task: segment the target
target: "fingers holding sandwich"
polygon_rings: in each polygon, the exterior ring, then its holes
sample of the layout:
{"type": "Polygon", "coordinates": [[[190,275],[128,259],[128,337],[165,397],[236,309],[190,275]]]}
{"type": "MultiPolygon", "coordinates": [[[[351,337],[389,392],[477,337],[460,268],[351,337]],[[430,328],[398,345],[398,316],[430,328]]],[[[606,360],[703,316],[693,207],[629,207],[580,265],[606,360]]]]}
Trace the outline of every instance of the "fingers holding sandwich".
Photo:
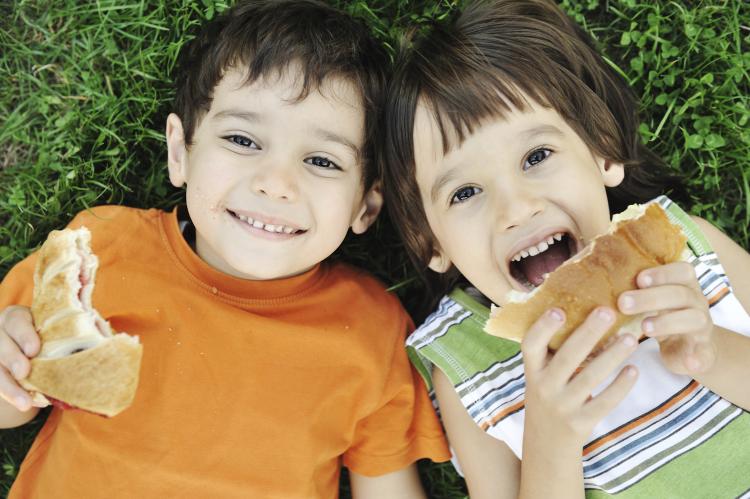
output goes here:
{"type": "Polygon", "coordinates": [[[521,347],[525,369],[525,377],[533,376],[544,368],[547,362],[549,350],[548,345],[554,335],[562,326],[565,321],[565,313],[557,307],[549,310],[538,319],[531,327],[521,343],[521,347]]]}
{"type": "Polygon", "coordinates": [[[7,308],[0,313],[0,330],[11,338],[27,357],[33,357],[39,352],[40,346],[40,339],[34,327],[31,313],[29,308],[15,305],[7,308]]]}
{"type": "Polygon", "coordinates": [[[571,377],[595,351],[600,339],[606,334],[615,321],[615,315],[613,310],[607,307],[599,307],[592,311],[582,324],[571,334],[561,346],[554,357],[555,361],[550,366],[553,370],[551,374],[566,383],[571,377]]]}
{"type": "Polygon", "coordinates": [[[552,356],[547,356],[548,344],[555,331],[561,327],[564,319],[554,319],[557,315],[552,310],[543,315],[526,334],[522,342],[526,383],[525,401],[527,425],[538,435],[545,435],[544,439],[554,440],[565,434],[580,448],[597,423],[625,397],[635,382],[637,371],[631,365],[621,369],[618,375],[594,397],[593,392],[624,363],[637,346],[636,338],[626,333],[602,349],[598,346],[599,340],[612,328],[615,321],[615,312],[607,307],[599,307],[593,311],[552,356]]]}
{"type": "Polygon", "coordinates": [[[708,301],[702,293],[692,266],[685,262],[677,262],[645,270],[638,275],[637,282],[640,289],[622,293],[618,299],[618,307],[622,313],[630,315],[644,314],[649,315],[641,323],[643,333],[658,340],[662,359],[669,370],[679,374],[688,374],[702,372],[712,368],[715,358],[715,347],[713,343],[714,325],[710,315],[708,301]]]}
{"type": "Polygon", "coordinates": [[[19,306],[11,306],[0,312],[0,396],[20,411],[24,412],[29,410],[32,406],[31,396],[19,386],[18,381],[28,376],[30,369],[30,363],[29,358],[34,356],[39,352],[40,346],[39,338],[33,326],[32,318],[28,308],[19,306]]]}

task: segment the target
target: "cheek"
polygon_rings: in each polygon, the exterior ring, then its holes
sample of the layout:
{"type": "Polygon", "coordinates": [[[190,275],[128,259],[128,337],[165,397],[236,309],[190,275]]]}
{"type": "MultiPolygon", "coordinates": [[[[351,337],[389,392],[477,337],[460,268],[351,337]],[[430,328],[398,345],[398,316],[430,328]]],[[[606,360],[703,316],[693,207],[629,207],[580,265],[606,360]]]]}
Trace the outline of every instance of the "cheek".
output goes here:
{"type": "Polygon", "coordinates": [[[584,236],[588,240],[607,231],[609,227],[610,217],[608,202],[606,192],[601,184],[595,184],[590,186],[587,192],[575,197],[575,212],[574,217],[581,226],[584,236]]]}
{"type": "Polygon", "coordinates": [[[491,242],[487,235],[488,231],[480,218],[472,216],[455,216],[443,220],[433,231],[437,239],[452,261],[458,265],[467,266],[476,266],[487,262],[491,255],[491,242]]]}
{"type": "Polygon", "coordinates": [[[213,193],[205,189],[202,183],[194,182],[187,186],[186,198],[188,206],[191,210],[191,212],[197,209],[204,213],[209,213],[216,216],[221,210],[221,206],[219,201],[213,193]]]}
{"type": "Polygon", "coordinates": [[[223,202],[225,202],[229,191],[240,182],[235,169],[227,165],[223,168],[219,168],[205,165],[211,165],[217,163],[209,158],[194,157],[193,165],[188,171],[186,178],[186,192],[187,202],[197,208],[214,213],[221,211],[223,202]]]}
{"type": "Polygon", "coordinates": [[[332,182],[315,182],[310,184],[306,190],[305,196],[309,204],[315,212],[316,218],[329,221],[340,220],[346,220],[347,222],[358,213],[362,196],[361,189],[356,185],[351,185],[334,181],[332,182]]]}

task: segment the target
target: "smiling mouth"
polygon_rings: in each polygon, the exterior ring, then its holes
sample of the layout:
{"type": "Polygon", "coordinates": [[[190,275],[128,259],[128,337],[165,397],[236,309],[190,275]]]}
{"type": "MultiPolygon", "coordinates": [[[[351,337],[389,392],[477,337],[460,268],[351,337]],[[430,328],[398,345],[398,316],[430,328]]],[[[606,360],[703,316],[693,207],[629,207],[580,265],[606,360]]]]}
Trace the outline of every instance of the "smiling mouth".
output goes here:
{"type": "Polygon", "coordinates": [[[511,256],[509,263],[509,273],[522,287],[528,290],[532,290],[543,283],[549,273],[553,271],[577,253],[577,246],[575,240],[569,233],[560,232],[549,236],[544,240],[534,245],[524,249],[511,256]]]}
{"type": "Polygon", "coordinates": [[[295,235],[305,233],[306,230],[291,226],[276,224],[265,223],[259,220],[254,219],[251,217],[240,214],[228,209],[226,211],[234,218],[246,224],[255,229],[262,230],[271,234],[295,235]]]}

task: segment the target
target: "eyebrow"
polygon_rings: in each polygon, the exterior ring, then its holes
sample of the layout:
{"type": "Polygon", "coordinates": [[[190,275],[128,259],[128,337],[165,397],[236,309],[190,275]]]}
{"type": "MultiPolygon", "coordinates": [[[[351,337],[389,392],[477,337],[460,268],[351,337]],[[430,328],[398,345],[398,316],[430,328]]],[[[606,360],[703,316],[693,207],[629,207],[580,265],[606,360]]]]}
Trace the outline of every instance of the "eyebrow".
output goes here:
{"type": "Polygon", "coordinates": [[[246,121],[254,123],[260,121],[260,114],[251,111],[235,110],[225,110],[217,113],[213,118],[215,120],[221,120],[229,118],[237,118],[246,121]]]}
{"type": "Polygon", "coordinates": [[[442,174],[437,178],[433,184],[430,195],[431,201],[434,204],[437,200],[438,195],[442,189],[456,177],[459,169],[455,167],[450,169],[446,172],[442,174]]]}
{"type": "Polygon", "coordinates": [[[313,134],[318,138],[325,141],[337,143],[351,150],[355,157],[359,158],[360,152],[360,148],[355,144],[345,137],[341,135],[326,129],[318,127],[312,127],[313,134]]]}
{"type": "Polygon", "coordinates": [[[524,130],[520,132],[518,137],[520,142],[527,142],[540,136],[547,135],[553,135],[561,137],[565,135],[561,130],[556,127],[552,125],[541,125],[524,130]]]}

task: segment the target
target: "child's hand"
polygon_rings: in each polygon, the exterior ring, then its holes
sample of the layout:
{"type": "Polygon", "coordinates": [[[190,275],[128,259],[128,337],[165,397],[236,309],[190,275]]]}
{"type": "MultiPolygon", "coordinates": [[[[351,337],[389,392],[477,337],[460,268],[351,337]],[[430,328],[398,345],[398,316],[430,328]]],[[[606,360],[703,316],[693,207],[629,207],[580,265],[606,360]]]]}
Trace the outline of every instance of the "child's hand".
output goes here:
{"type": "Polygon", "coordinates": [[[29,358],[35,356],[41,347],[39,337],[34,328],[32,318],[28,308],[19,306],[11,306],[0,312],[0,397],[22,412],[29,410],[32,406],[32,401],[30,395],[18,385],[17,381],[26,377],[30,370],[29,358]]]}
{"type": "Polygon", "coordinates": [[[637,278],[637,285],[642,289],[622,293],[618,299],[618,306],[622,313],[631,315],[645,313],[654,315],[642,321],[642,330],[647,336],[656,338],[659,343],[662,360],[668,369],[677,374],[694,374],[707,371],[714,365],[716,354],[712,339],[714,327],[709,311],[708,301],[702,293],[692,266],[686,262],[677,262],[641,271],[637,278]]]}
{"type": "Polygon", "coordinates": [[[565,446],[580,458],[581,448],[597,424],[629,393],[638,374],[634,366],[624,367],[608,387],[592,398],[592,391],[608,377],[636,349],[637,341],[632,335],[625,335],[610,344],[582,368],[579,368],[614,322],[614,310],[602,307],[593,311],[584,322],[566,340],[557,352],[550,358],[547,354],[549,341],[564,321],[563,311],[556,309],[549,310],[535,323],[524,338],[522,345],[526,383],[526,399],[525,432],[534,432],[525,436],[534,439],[535,444],[548,448],[552,446],[565,446]]]}

